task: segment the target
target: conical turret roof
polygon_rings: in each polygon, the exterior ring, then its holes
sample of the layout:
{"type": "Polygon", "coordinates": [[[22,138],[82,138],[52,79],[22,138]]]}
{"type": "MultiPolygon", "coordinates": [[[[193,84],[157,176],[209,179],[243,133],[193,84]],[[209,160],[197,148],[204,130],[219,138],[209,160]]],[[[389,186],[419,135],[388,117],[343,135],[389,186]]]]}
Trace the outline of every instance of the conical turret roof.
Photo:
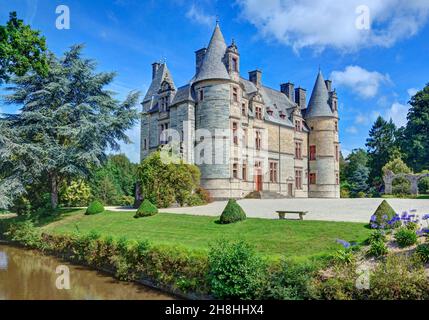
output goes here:
{"type": "Polygon", "coordinates": [[[332,110],[329,104],[329,98],[330,100],[329,94],[323,75],[321,71],[319,71],[316,82],[314,86],[308,107],[306,113],[305,118],[322,117],[328,116],[333,116],[332,110]]]}
{"type": "Polygon", "coordinates": [[[194,80],[194,81],[198,81],[210,79],[230,79],[227,69],[223,61],[226,52],[227,46],[221,31],[218,23],[217,23],[205,55],[201,66],[199,71],[194,80]]]}

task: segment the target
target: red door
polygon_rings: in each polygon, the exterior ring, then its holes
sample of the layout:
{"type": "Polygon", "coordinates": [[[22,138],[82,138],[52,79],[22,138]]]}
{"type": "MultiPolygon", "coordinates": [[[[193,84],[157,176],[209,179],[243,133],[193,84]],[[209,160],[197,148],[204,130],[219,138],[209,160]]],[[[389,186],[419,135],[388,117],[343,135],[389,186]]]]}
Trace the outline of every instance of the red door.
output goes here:
{"type": "Polygon", "coordinates": [[[257,192],[259,192],[263,191],[263,180],[261,172],[258,168],[255,173],[255,188],[257,192]]]}

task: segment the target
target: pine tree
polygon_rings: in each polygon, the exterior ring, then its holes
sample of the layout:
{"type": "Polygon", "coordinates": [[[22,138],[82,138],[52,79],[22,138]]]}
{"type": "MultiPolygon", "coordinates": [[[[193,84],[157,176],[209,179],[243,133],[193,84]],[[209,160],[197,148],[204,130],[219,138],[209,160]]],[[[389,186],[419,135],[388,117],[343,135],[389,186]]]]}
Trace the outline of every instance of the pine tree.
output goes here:
{"type": "Polygon", "coordinates": [[[96,63],[92,60],[82,58],[82,45],[74,46],[60,59],[51,54],[48,55],[49,71],[45,78],[33,73],[28,73],[13,79],[12,86],[8,89],[11,93],[6,96],[6,103],[21,105],[20,113],[6,116],[0,120],[0,172],[7,172],[7,175],[0,185],[0,207],[11,204],[11,201],[26,192],[26,186],[45,180],[50,185],[51,205],[54,210],[58,204],[58,191],[60,183],[65,179],[69,179],[88,176],[92,168],[99,166],[106,160],[106,149],[119,150],[119,141],[130,142],[125,131],[132,127],[138,117],[136,106],[139,94],[132,92],[122,104],[113,97],[114,93],[104,88],[115,78],[115,73],[95,73],[96,63]]]}
{"type": "Polygon", "coordinates": [[[366,144],[369,158],[368,161],[368,165],[370,168],[370,182],[373,183],[381,180],[382,176],[382,169],[385,164],[396,157],[400,157],[401,155],[395,139],[396,127],[392,120],[388,122],[384,120],[381,116],[379,116],[370,131],[366,144]]]}
{"type": "Polygon", "coordinates": [[[45,38],[41,36],[39,31],[32,30],[30,26],[25,25],[23,21],[17,18],[16,12],[11,12],[9,20],[5,26],[0,26],[0,84],[8,81],[11,75],[17,75],[21,76],[30,70],[35,71],[41,75],[46,75],[48,66],[46,56],[46,42],[45,38]]]}
{"type": "Polygon", "coordinates": [[[404,131],[401,145],[406,153],[406,158],[407,162],[415,172],[419,172],[429,169],[429,92],[429,83],[424,89],[420,91],[414,96],[412,98],[410,102],[411,107],[408,116],[408,122],[405,130],[404,131]]]}

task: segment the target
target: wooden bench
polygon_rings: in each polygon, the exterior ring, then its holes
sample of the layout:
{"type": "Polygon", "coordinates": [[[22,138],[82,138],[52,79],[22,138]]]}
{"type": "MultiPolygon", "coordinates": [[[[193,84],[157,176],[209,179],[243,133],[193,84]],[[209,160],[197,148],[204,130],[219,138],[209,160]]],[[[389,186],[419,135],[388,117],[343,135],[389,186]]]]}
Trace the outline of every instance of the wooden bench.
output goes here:
{"type": "Polygon", "coordinates": [[[299,215],[299,219],[302,220],[304,220],[304,216],[309,212],[306,211],[277,211],[278,215],[279,215],[279,219],[282,220],[286,219],[286,215],[293,214],[299,215]]]}

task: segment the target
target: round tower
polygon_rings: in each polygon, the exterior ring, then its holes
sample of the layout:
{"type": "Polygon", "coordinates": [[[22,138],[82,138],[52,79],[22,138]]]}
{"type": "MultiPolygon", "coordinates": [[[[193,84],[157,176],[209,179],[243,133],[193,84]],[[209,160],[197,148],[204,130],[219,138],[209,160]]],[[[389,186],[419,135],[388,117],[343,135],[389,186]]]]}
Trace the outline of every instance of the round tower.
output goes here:
{"type": "Polygon", "coordinates": [[[325,81],[321,72],[319,72],[305,116],[306,122],[310,130],[309,137],[309,198],[340,198],[340,147],[338,127],[339,120],[338,113],[338,102],[336,93],[331,89],[331,81],[325,81]]]}
{"type": "Polygon", "coordinates": [[[230,106],[232,94],[231,79],[229,68],[235,68],[238,66],[232,63],[238,63],[235,57],[228,61],[226,59],[228,49],[218,23],[217,23],[208,47],[197,51],[197,72],[192,82],[197,104],[195,114],[196,139],[197,143],[194,158],[201,171],[201,183],[203,187],[210,191],[213,198],[230,198],[229,183],[230,176],[229,149],[230,139],[224,139],[226,135],[226,130],[230,130],[230,106]],[[210,143],[210,147],[206,146],[210,143]]]}

